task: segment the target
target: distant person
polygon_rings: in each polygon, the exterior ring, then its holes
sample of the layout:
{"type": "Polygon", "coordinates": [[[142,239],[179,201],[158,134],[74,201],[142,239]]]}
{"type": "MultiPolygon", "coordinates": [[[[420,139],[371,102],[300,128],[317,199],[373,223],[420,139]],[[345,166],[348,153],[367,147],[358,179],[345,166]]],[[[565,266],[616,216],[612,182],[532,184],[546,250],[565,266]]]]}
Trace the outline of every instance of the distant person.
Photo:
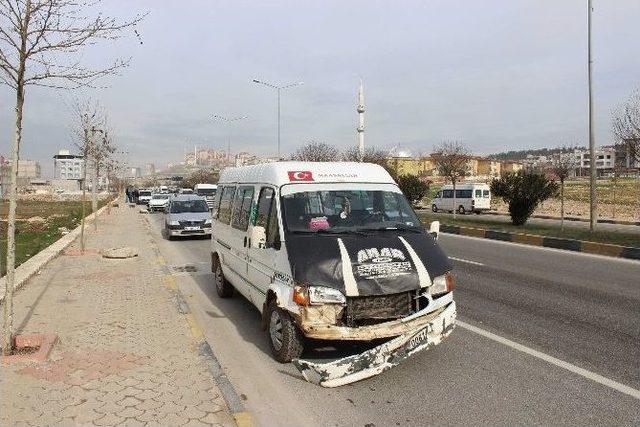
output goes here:
{"type": "Polygon", "coordinates": [[[127,203],[131,203],[132,201],[131,188],[127,186],[125,190],[126,200],[127,203]]]}
{"type": "Polygon", "coordinates": [[[133,191],[133,202],[136,203],[137,203],[139,196],[139,192],[137,188],[136,187],[133,191]]]}

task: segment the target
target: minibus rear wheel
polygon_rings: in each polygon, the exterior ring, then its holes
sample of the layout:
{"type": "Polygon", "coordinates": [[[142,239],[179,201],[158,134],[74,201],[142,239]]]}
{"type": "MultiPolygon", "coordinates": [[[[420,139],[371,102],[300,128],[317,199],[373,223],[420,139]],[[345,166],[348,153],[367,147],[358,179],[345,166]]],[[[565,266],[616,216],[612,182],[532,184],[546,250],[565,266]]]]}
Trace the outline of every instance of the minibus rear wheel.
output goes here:
{"type": "Polygon", "coordinates": [[[217,255],[214,255],[212,261],[212,270],[214,274],[214,279],[216,287],[216,291],[219,297],[224,298],[229,298],[233,296],[234,289],[230,282],[227,281],[222,270],[221,264],[219,259],[217,255]]]}
{"type": "Polygon", "coordinates": [[[464,215],[466,212],[465,208],[463,207],[465,206],[460,205],[458,208],[458,213],[464,215]]]}
{"type": "Polygon", "coordinates": [[[270,302],[268,308],[267,329],[269,336],[269,340],[273,356],[279,363],[287,363],[297,358],[302,354],[304,347],[304,337],[289,314],[277,306],[275,299],[270,302]]]}

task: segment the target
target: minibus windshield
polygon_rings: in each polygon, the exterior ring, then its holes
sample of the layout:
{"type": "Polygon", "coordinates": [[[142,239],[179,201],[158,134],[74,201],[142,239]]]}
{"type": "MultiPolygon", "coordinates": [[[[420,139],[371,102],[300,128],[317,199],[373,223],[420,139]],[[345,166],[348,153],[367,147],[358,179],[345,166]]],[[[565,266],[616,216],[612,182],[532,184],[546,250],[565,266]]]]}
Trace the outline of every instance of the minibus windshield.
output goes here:
{"type": "Polygon", "coordinates": [[[386,191],[364,190],[339,190],[335,191],[318,191],[300,192],[282,196],[283,214],[287,231],[296,232],[321,233],[325,230],[334,232],[367,231],[394,229],[420,229],[421,224],[404,196],[400,193],[386,191]]]}
{"type": "Polygon", "coordinates": [[[208,212],[209,210],[208,206],[204,200],[191,200],[187,201],[178,201],[171,203],[170,213],[182,213],[193,212],[197,213],[202,212],[208,212]]]}

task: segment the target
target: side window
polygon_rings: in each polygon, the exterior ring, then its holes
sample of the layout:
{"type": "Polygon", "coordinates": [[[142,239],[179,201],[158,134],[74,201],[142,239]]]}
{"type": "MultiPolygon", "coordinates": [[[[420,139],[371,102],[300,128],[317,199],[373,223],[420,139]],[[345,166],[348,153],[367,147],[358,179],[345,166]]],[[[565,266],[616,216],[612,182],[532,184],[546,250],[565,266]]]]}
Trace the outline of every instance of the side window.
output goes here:
{"type": "Polygon", "coordinates": [[[232,201],[234,197],[236,188],[234,187],[224,187],[221,196],[220,203],[218,211],[218,220],[223,223],[228,224],[230,223],[231,213],[231,207],[232,201]]]}
{"type": "Polygon", "coordinates": [[[456,198],[471,198],[472,196],[472,190],[456,190],[456,198]]]}
{"type": "Polygon", "coordinates": [[[212,214],[212,217],[217,219],[220,206],[221,198],[224,188],[225,187],[220,186],[215,194],[214,199],[212,214]]]}
{"type": "Polygon", "coordinates": [[[482,196],[482,190],[478,189],[476,189],[475,192],[475,198],[481,198],[482,196]]]}
{"type": "Polygon", "coordinates": [[[453,190],[442,190],[443,198],[453,198],[453,190]]]}
{"type": "Polygon", "coordinates": [[[280,245],[279,231],[277,217],[277,211],[275,193],[274,188],[264,187],[261,190],[259,197],[257,211],[256,225],[264,227],[266,231],[266,248],[272,248],[279,249],[280,245]]]}
{"type": "Polygon", "coordinates": [[[245,187],[239,187],[234,201],[232,219],[232,227],[243,231],[247,230],[249,223],[254,192],[253,186],[249,186],[245,187]]]}
{"type": "Polygon", "coordinates": [[[490,196],[490,191],[488,190],[483,190],[483,197],[485,198],[489,198],[490,196]]]}

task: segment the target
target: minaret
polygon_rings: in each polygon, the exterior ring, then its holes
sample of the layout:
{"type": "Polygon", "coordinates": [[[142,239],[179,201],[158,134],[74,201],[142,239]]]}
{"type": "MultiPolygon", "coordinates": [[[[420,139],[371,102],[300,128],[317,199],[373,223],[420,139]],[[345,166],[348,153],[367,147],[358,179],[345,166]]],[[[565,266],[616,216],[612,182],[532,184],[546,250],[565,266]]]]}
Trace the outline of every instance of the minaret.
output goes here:
{"type": "Polygon", "coordinates": [[[358,119],[359,119],[357,128],[358,142],[359,160],[362,161],[364,154],[364,133],[365,129],[364,122],[364,114],[365,110],[363,86],[362,79],[360,79],[358,94],[358,106],[357,104],[358,119]]]}

